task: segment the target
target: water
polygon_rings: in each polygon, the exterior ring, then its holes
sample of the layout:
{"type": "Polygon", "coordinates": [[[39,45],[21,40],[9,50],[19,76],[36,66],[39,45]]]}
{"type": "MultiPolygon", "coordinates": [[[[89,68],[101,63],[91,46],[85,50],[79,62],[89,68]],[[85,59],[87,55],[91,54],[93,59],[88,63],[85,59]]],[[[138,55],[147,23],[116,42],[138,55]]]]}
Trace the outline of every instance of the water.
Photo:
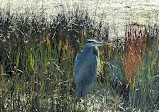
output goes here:
{"type": "Polygon", "coordinates": [[[135,0],[131,0],[127,1],[123,0],[78,0],[80,1],[74,0],[26,0],[18,1],[20,0],[1,0],[0,8],[3,10],[7,10],[10,9],[12,14],[13,13],[18,12],[18,13],[22,13],[26,11],[30,11],[35,13],[42,12],[49,18],[50,15],[56,16],[59,13],[57,12],[74,10],[77,6],[82,10],[87,10],[92,18],[96,20],[97,21],[103,21],[107,24],[109,25],[109,39],[112,39],[120,37],[124,37],[125,33],[126,26],[127,24],[136,23],[144,25],[150,25],[159,24],[159,0],[139,0],[141,1],[135,0]]]}

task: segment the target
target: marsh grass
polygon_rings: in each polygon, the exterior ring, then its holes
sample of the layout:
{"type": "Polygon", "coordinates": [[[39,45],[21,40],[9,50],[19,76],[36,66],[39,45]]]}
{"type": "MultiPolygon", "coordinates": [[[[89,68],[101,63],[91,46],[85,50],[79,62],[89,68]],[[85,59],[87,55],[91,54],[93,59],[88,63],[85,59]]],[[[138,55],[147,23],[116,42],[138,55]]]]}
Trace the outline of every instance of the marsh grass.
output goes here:
{"type": "MultiPolygon", "coordinates": [[[[152,42],[148,43],[148,47],[145,54],[144,58],[140,66],[136,77],[134,82],[131,84],[130,85],[130,102],[131,106],[135,107],[136,108],[135,110],[145,111],[149,110],[150,111],[158,110],[159,106],[159,88],[158,84],[157,84],[159,80],[158,73],[158,42],[156,37],[151,37],[151,41],[152,42]]],[[[149,36],[151,36],[150,34],[149,36]]],[[[155,36],[154,34],[153,36],[155,36]]]]}
{"type": "Polygon", "coordinates": [[[159,91],[158,70],[159,66],[158,61],[158,30],[154,28],[147,30],[149,39],[143,60],[136,74],[135,80],[130,83],[126,81],[123,60],[125,53],[123,46],[119,46],[119,40],[115,40],[116,47],[109,47],[105,46],[100,48],[100,54],[101,62],[96,85],[87,98],[87,106],[82,102],[76,102],[76,91],[73,76],[73,70],[75,62],[75,58],[82,48],[83,44],[87,39],[94,38],[94,39],[108,41],[108,26],[102,26],[102,21],[98,24],[94,20],[90,18],[88,12],[81,11],[78,9],[71,12],[64,12],[60,13],[55,17],[51,17],[50,21],[48,22],[44,15],[40,13],[39,15],[27,11],[20,15],[16,13],[11,14],[9,10],[6,13],[1,10],[0,15],[0,72],[1,75],[0,80],[0,107],[1,111],[75,111],[110,111],[137,111],[159,110],[159,91]],[[156,31],[155,34],[151,32],[156,31]]]}

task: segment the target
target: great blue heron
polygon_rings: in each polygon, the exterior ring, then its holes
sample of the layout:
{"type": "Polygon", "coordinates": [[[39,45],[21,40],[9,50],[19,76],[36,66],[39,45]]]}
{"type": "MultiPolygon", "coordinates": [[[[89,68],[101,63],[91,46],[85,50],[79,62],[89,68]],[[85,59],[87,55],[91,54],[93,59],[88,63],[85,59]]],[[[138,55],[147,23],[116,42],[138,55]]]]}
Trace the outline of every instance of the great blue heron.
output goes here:
{"type": "Polygon", "coordinates": [[[104,42],[98,42],[94,40],[88,40],[85,44],[83,50],[77,55],[76,60],[74,71],[74,76],[76,85],[77,93],[77,97],[78,99],[82,97],[83,98],[87,95],[89,91],[92,87],[95,81],[97,74],[97,65],[99,56],[99,52],[97,46],[101,46],[107,44],[104,42]]]}

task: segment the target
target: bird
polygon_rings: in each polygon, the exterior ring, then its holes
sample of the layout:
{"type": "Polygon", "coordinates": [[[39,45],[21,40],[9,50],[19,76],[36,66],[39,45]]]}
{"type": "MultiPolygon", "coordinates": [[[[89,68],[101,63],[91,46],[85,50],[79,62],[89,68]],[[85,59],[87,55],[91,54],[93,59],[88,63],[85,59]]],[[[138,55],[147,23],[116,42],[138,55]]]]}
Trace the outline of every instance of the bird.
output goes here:
{"type": "Polygon", "coordinates": [[[97,46],[102,46],[106,44],[110,44],[109,43],[103,42],[99,42],[95,40],[91,40],[93,39],[89,40],[85,43],[82,51],[78,54],[77,54],[75,62],[75,66],[73,71],[74,73],[74,77],[76,86],[77,94],[77,99],[84,98],[86,97],[89,91],[90,91],[94,84],[97,76],[97,68],[99,56],[99,51],[97,46]]]}

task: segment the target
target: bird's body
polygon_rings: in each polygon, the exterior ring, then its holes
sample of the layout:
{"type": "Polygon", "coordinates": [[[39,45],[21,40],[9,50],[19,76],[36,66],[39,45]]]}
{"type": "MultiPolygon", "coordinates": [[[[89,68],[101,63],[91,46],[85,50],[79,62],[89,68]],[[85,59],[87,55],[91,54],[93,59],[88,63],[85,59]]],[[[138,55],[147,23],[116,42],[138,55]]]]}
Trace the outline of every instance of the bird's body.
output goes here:
{"type": "Polygon", "coordinates": [[[97,74],[97,70],[98,56],[99,54],[97,46],[100,46],[106,44],[103,42],[98,42],[93,40],[89,40],[89,42],[88,40],[84,46],[84,49],[78,54],[76,58],[76,62],[74,70],[74,76],[76,85],[77,93],[77,97],[80,98],[82,97],[83,98],[87,95],[89,91],[92,87],[95,81],[97,74]]]}

